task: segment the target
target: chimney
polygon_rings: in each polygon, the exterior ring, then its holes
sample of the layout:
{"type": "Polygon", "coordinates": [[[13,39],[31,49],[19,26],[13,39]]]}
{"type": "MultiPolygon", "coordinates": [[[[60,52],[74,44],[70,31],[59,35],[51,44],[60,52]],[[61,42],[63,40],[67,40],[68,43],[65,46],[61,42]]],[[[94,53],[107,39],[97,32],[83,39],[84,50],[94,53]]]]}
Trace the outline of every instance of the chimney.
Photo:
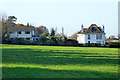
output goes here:
{"type": "Polygon", "coordinates": [[[29,23],[27,21],[27,26],[29,26],[29,23]]]}
{"type": "Polygon", "coordinates": [[[83,33],[84,32],[83,23],[81,26],[81,32],[83,33]]]}
{"type": "Polygon", "coordinates": [[[101,26],[101,27],[104,33],[105,29],[104,31],[104,25],[101,26]]]}
{"type": "Polygon", "coordinates": [[[62,26],[62,36],[64,36],[64,28],[62,26]]]}

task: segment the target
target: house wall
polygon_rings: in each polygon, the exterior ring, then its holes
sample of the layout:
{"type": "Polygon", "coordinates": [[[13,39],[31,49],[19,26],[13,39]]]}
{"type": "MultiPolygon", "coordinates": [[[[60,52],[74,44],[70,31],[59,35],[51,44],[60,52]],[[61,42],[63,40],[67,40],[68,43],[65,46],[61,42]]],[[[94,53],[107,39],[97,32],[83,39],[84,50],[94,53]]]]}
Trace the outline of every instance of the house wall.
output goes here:
{"type": "Polygon", "coordinates": [[[105,44],[105,34],[103,33],[98,33],[96,34],[90,34],[90,39],[88,39],[88,34],[76,34],[78,35],[77,38],[78,43],[82,44],[81,43],[83,44],[88,43],[89,40],[91,44],[92,43],[96,43],[105,44]],[[96,35],[98,34],[102,34],[102,39],[96,39],[96,35]],[[99,41],[99,42],[98,43],[98,41],[99,41]]]}
{"type": "Polygon", "coordinates": [[[85,43],[85,34],[77,34],[77,39],[78,43],[83,44],[85,43]]]}
{"type": "Polygon", "coordinates": [[[25,31],[21,31],[21,34],[19,34],[16,32],[15,32],[12,34],[10,34],[10,38],[31,38],[34,33],[33,31],[30,31],[30,34],[26,34],[25,31]]]}

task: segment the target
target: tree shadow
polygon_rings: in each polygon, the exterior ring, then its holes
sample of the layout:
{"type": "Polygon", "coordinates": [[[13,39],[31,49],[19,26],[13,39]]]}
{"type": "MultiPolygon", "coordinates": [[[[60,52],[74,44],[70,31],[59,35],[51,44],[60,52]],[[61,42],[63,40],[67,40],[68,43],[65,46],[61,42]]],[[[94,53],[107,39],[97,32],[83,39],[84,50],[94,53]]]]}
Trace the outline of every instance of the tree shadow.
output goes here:
{"type": "Polygon", "coordinates": [[[15,68],[11,67],[3,67],[3,78],[118,78],[118,74],[114,73],[110,73],[104,72],[95,71],[79,70],[80,71],[72,70],[63,70],[65,69],[61,70],[56,70],[48,68],[44,69],[45,68],[34,68],[26,67],[28,68],[24,67],[13,67],[15,68]]]}
{"type": "MultiPolygon", "coordinates": [[[[10,63],[17,64],[15,63],[31,64],[51,65],[74,65],[78,64],[87,65],[101,65],[110,64],[114,66],[118,66],[118,60],[120,60],[120,59],[116,58],[117,59],[110,59],[109,56],[100,55],[97,53],[87,53],[75,52],[71,50],[72,51],[67,52],[60,50],[46,50],[46,51],[42,49],[36,50],[25,48],[27,49],[2,49],[3,51],[2,57],[2,61],[3,63],[12,64],[10,63]]],[[[66,70],[52,70],[54,69],[33,68],[27,67],[29,68],[21,67],[12,68],[10,67],[3,67],[3,78],[87,78],[117,78],[117,74],[113,73],[109,73],[94,71],[87,71],[66,70]]]]}
{"type": "Polygon", "coordinates": [[[55,49],[56,52],[53,51],[55,50],[41,51],[43,50],[35,51],[32,49],[17,49],[19,50],[15,49],[3,49],[3,56],[2,54],[3,63],[9,63],[7,62],[12,63],[30,63],[43,64],[47,64],[51,65],[56,64],[62,65],[71,64],[73,65],[78,64],[88,64],[95,65],[108,64],[112,64],[116,66],[118,63],[118,62],[120,59],[110,59],[109,56],[99,55],[96,53],[86,53],[72,52],[74,53],[66,52],[58,51],[58,53],[55,49]],[[74,55],[71,55],[72,54],[74,55]]]}

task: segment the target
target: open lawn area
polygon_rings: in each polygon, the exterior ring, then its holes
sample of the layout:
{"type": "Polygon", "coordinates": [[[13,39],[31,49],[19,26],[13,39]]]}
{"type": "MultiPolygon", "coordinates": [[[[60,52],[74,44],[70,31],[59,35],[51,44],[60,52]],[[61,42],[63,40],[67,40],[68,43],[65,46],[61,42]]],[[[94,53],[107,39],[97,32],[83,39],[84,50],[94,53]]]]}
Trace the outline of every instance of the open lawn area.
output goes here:
{"type": "Polygon", "coordinates": [[[116,48],[109,48],[91,47],[71,47],[53,46],[41,46],[33,45],[35,46],[29,45],[11,45],[3,44],[2,47],[2,74],[3,78],[118,78],[118,60],[120,60],[118,57],[118,49],[116,48]]]}

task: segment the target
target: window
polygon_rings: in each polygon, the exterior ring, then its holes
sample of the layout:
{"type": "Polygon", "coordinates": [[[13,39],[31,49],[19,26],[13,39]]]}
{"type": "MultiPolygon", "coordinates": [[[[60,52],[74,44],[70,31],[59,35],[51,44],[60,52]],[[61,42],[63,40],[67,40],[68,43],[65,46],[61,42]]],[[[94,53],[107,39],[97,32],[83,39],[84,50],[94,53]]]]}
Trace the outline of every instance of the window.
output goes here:
{"type": "Polygon", "coordinates": [[[35,40],[33,37],[33,42],[35,40]]]}
{"type": "Polygon", "coordinates": [[[21,31],[18,31],[17,34],[21,34],[21,31]]]}
{"type": "Polygon", "coordinates": [[[19,38],[19,40],[24,40],[24,38],[19,38]]]}
{"type": "Polygon", "coordinates": [[[95,27],[92,27],[92,32],[95,32],[95,27]]]}
{"type": "Polygon", "coordinates": [[[96,42],[101,44],[101,41],[98,41],[96,42]]]}
{"type": "Polygon", "coordinates": [[[37,41],[40,39],[36,38],[37,41]]]}
{"type": "Polygon", "coordinates": [[[9,34],[14,34],[14,32],[10,31],[9,34]]]}
{"type": "Polygon", "coordinates": [[[101,44],[104,44],[104,40],[103,43],[101,44]]]}
{"type": "Polygon", "coordinates": [[[11,38],[12,41],[14,38],[11,38]]]}
{"type": "Polygon", "coordinates": [[[26,38],[26,40],[30,40],[30,38],[26,38]]]}
{"type": "Polygon", "coordinates": [[[26,31],[25,34],[30,34],[30,31],[26,31]]]}
{"type": "Polygon", "coordinates": [[[88,34],[88,39],[90,39],[90,34],[88,34]]]}
{"type": "Polygon", "coordinates": [[[102,39],[102,34],[96,34],[96,39],[102,39]]]}

